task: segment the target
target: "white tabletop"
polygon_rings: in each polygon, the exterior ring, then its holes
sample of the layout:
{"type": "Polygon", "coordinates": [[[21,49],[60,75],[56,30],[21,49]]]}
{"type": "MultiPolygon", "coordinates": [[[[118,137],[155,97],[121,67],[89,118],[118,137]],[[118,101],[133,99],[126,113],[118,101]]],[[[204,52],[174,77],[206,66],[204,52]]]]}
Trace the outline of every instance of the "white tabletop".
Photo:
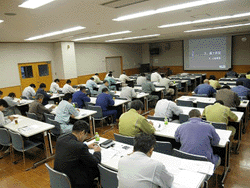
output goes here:
{"type": "Polygon", "coordinates": [[[15,98],[14,101],[16,102],[20,101],[17,106],[22,106],[27,105],[33,102],[35,100],[23,99],[15,98]]]}
{"type": "Polygon", "coordinates": [[[236,81],[219,81],[220,84],[231,84],[236,85],[236,81]]]}
{"type": "MultiPolygon", "coordinates": [[[[213,173],[214,166],[211,162],[197,161],[184,159],[176,157],[170,155],[162,154],[157,152],[153,152],[151,158],[158,161],[162,162],[165,166],[168,172],[174,175],[174,180],[171,188],[196,188],[200,187],[206,177],[206,173],[213,173]],[[201,174],[200,171],[204,171],[201,174]]],[[[133,146],[115,141],[115,146],[107,149],[101,148],[102,157],[101,164],[107,167],[116,171],[118,170],[118,163],[120,159],[128,154],[132,153],[133,149],[133,146]],[[123,149],[124,146],[130,147],[127,149],[123,149]]],[[[100,143],[106,140],[105,138],[100,138],[100,143]]],[[[93,140],[88,143],[95,142],[93,140]]],[[[91,154],[93,151],[90,150],[91,154]]]]}
{"type": "MultiPolygon", "coordinates": [[[[131,101],[119,99],[115,99],[114,102],[115,102],[114,106],[118,106],[124,104],[128,102],[129,102],[131,101]]],[[[95,104],[96,103],[96,99],[98,98],[95,97],[90,97],[91,101],[89,102],[95,104]]]]}
{"type": "MultiPolygon", "coordinates": [[[[136,97],[134,98],[141,98],[145,97],[149,95],[148,93],[138,92],[136,92],[136,97]]],[[[121,92],[122,91],[116,91],[115,95],[120,96],[121,92]]]]}
{"type": "MultiPolygon", "coordinates": [[[[62,97],[66,94],[60,94],[56,93],[56,95],[54,92],[50,98],[51,99],[60,98],[58,97],[62,97]]],[[[50,94],[49,92],[48,94],[50,94]]]]}
{"type": "Polygon", "coordinates": [[[226,81],[224,80],[231,81],[235,81],[239,78],[220,78],[219,81],[226,81]]]}
{"type": "MultiPolygon", "coordinates": [[[[155,92],[163,91],[165,88],[164,86],[160,87],[155,87],[155,92]]],[[[140,86],[135,86],[134,89],[142,90],[142,87],[140,86]]]]}
{"type": "Polygon", "coordinates": [[[54,125],[48,124],[40,121],[34,120],[30,118],[28,118],[24,116],[19,115],[15,115],[13,116],[18,117],[18,124],[15,124],[15,120],[8,124],[4,126],[4,127],[13,131],[18,132],[23,136],[28,137],[38,134],[51,129],[54,128],[54,125]]]}

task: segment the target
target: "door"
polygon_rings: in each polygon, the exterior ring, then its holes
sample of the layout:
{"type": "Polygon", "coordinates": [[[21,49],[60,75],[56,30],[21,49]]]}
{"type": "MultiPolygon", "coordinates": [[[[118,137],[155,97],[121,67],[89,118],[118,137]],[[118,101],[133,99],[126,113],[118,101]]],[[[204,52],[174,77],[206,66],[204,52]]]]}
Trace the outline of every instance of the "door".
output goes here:
{"type": "Polygon", "coordinates": [[[33,84],[37,85],[36,86],[35,90],[37,90],[39,87],[41,83],[47,84],[46,85],[46,89],[44,90],[48,90],[50,89],[50,85],[52,81],[51,66],[51,64],[47,62],[41,62],[37,63],[30,63],[18,64],[20,77],[21,85],[21,90],[23,91],[25,87],[26,87],[33,83],[33,84]]]}
{"type": "Polygon", "coordinates": [[[106,72],[112,71],[114,73],[112,73],[115,78],[119,78],[119,77],[121,74],[123,70],[122,67],[123,69],[123,65],[122,56],[116,56],[114,57],[108,57],[104,58],[106,59],[106,72]]]}

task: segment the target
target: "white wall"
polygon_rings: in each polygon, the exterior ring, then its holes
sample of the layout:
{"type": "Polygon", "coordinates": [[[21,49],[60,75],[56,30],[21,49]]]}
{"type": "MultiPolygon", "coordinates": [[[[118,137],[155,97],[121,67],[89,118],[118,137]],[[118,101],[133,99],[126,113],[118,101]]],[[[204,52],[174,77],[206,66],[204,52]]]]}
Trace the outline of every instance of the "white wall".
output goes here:
{"type": "Polygon", "coordinates": [[[55,43],[54,43],[53,47],[54,57],[54,62],[52,66],[53,68],[51,69],[55,71],[54,72],[53,79],[57,79],[56,78],[60,79],[64,79],[64,69],[63,65],[62,52],[61,43],[59,42],[55,43]]]}
{"type": "Polygon", "coordinates": [[[150,57],[149,44],[147,43],[143,44],[142,45],[142,64],[149,64],[150,62],[150,57]]]}
{"type": "MultiPolygon", "coordinates": [[[[250,65],[250,35],[240,35],[242,36],[237,36],[233,37],[232,44],[233,42],[232,57],[232,61],[233,65],[250,65]],[[242,40],[242,38],[245,37],[248,39],[244,42],[242,40]]],[[[246,70],[246,72],[250,71],[250,70],[246,70]]]]}
{"type": "MultiPolygon", "coordinates": [[[[20,85],[20,80],[18,68],[18,63],[25,63],[36,62],[51,61],[53,65],[53,44],[51,43],[0,43],[0,88],[20,85]]],[[[52,65],[52,69],[53,71],[53,67],[52,65]]]]}
{"type": "Polygon", "coordinates": [[[120,56],[124,57],[123,58],[123,69],[139,68],[141,63],[142,63],[142,45],[140,44],[93,44],[75,43],[76,62],[77,66],[77,72],[78,76],[92,74],[96,72],[106,72],[106,70],[105,57],[120,56]]]}

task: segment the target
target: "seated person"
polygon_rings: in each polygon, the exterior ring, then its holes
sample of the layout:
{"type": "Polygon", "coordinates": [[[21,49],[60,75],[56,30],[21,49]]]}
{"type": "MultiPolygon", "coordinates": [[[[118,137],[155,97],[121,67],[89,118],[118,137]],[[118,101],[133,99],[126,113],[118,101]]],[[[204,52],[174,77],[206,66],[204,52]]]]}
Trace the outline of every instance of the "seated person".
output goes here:
{"type": "Polygon", "coordinates": [[[189,112],[189,117],[190,117],[189,121],[184,123],[178,127],[175,133],[175,139],[176,141],[181,143],[181,147],[180,150],[187,153],[203,156],[205,157],[216,166],[216,167],[220,165],[221,160],[219,156],[218,155],[214,155],[213,152],[212,146],[215,146],[219,144],[220,138],[218,134],[216,133],[215,128],[211,125],[202,121],[200,111],[196,109],[194,109],[189,112]]]}
{"type": "Polygon", "coordinates": [[[246,78],[249,79],[250,79],[250,71],[246,73],[246,78]]]}
{"type": "Polygon", "coordinates": [[[210,75],[209,80],[209,84],[215,89],[220,89],[221,87],[221,86],[218,81],[217,79],[216,81],[216,77],[214,75],[210,75]]]}
{"type": "Polygon", "coordinates": [[[210,80],[206,79],[204,80],[204,84],[201,84],[196,87],[194,91],[194,93],[199,94],[204,94],[208,96],[208,97],[212,97],[215,92],[216,94],[216,91],[213,87],[209,85],[209,81],[210,80]]]}
{"type": "Polygon", "coordinates": [[[99,77],[99,74],[97,73],[92,77],[94,78],[94,82],[98,84],[98,83],[102,83],[102,82],[99,77]]]}
{"type": "Polygon", "coordinates": [[[122,72],[124,73],[120,75],[119,79],[122,83],[124,86],[126,83],[126,81],[130,81],[130,78],[126,75],[125,71],[122,72]]]}
{"type": "Polygon", "coordinates": [[[79,108],[83,108],[85,105],[84,101],[85,102],[90,102],[90,98],[86,95],[86,87],[82,86],[81,86],[79,91],[75,92],[73,95],[72,102],[76,102],[79,108]]]}
{"type": "Polygon", "coordinates": [[[127,107],[130,108],[132,99],[136,97],[137,95],[134,89],[134,88],[128,86],[124,87],[123,86],[120,96],[120,98],[125,98],[131,102],[127,103],[127,107]]]}
{"type": "Polygon", "coordinates": [[[86,89],[87,87],[90,91],[91,95],[97,95],[97,91],[98,87],[96,83],[95,84],[94,79],[92,76],[86,83],[86,89]]]}
{"type": "MultiPolygon", "coordinates": [[[[105,76],[106,79],[109,75],[110,74],[114,73],[111,71],[109,71],[105,76]]],[[[114,76],[111,77],[114,78],[114,76]]]]}
{"type": "Polygon", "coordinates": [[[79,111],[80,110],[76,110],[71,103],[72,101],[72,94],[70,93],[66,93],[63,98],[63,99],[59,104],[56,110],[56,113],[55,120],[61,124],[61,133],[71,133],[73,125],[68,123],[71,121],[70,120],[70,116],[72,118],[74,118],[80,114],[79,111]]]}
{"type": "Polygon", "coordinates": [[[115,104],[114,100],[113,100],[111,95],[108,94],[108,90],[109,89],[105,88],[101,91],[103,92],[97,96],[96,102],[95,106],[100,106],[102,109],[103,116],[109,116],[111,115],[113,120],[112,125],[116,123],[117,110],[109,110],[109,107],[114,105],[115,104]]]}
{"type": "Polygon", "coordinates": [[[179,116],[179,114],[183,113],[183,110],[178,106],[177,106],[175,102],[174,102],[166,99],[162,99],[158,101],[155,108],[155,112],[154,116],[157,117],[166,117],[170,120],[168,121],[172,121],[173,115],[175,115],[179,116]]]}
{"type": "Polygon", "coordinates": [[[28,99],[33,99],[33,98],[36,94],[36,93],[34,89],[35,88],[37,87],[33,84],[29,84],[31,85],[27,87],[23,90],[22,95],[23,96],[27,98],[28,99]]]}
{"type": "MultiPolygon", "coordinates": [[[[223,101],[219,100],[218,100],[212,105],[206,106],[203,112],[203,116],[205,116],[207,121],[214,122],[222,123],[226,123],[226,125],[228,125],[228,121],[237,121],[238,119],[237,115],[231,111],[229,107],[224,106],[224,105],[223,101]]],[[[235,135],[236,131],[235,127],[231,126],[227,126],[227,129],[232,131],[232,135],[235,135]]]]}
{"type": "Polygon", "coordinates": [[[111,73],[109,74],[108,75],[105,79],[106,80],[109,82],[109,87],[111,90],[115,90],[116,89],[116,85],[115,87],[116,82],[111,73]]]}
{"type": "Polygon", "coordinates": [[[65,85],[63,86],[62,91],[64,94],[69,93],[75,93],[75,91],[73,87],[71,85],[71,80],[67,80],[65,85]]]}
{"type": "Polygon", "coordinates": [[[156,95],[152,95],[152,94],[155,90],[155,87],[152,82],[147,81],[143,83],[142,86],[142,91],[146,93],[149,93],[148,97],[147,95],[148,100],[154,100],[155,102],[160,98],[156,95]]]}
{"type": "Polygon", "coordinates": [[[20,104],[20,100],[16,101],[18,102],[14,101],[14,100],[16,96],[16,94],[12,92],[10,93],[9,94],[9,95],[3,98],[8,104],[8,108],[5,109],[3,113],[4,113],[5,117],[6,116],[17,114],[21,115],[21,113],[19,109],[16,107],[20,104]]]}
{"type": "Polygon", "coordinates": [[[142,133],[135,137],[134,150],[132,154],[124,157],[119,160],[118,167],[118,172],[117,176],[119,185],[119,188],[126,188],[130,187],[141,188],[154,188],[161,187],[168,188],[172,187],[172,183],[174,178],[172,174],[167,171],[163,163],[160,162],[151,158],[154,148],[156,144],[155,136],[142,133]]]}
{"type": "Polygon", "coordinates": [[[160,74],[159,73],[155,71],[155,72],[151,74],[151,82],[160,82],[162,78],[160,74]]]}
{"type": "Polygon", "coordinates": [[[50,100],[51,95],[48,95],[46,91],[45,92],[46,85],[43,83],[41,83],[39,88],[36,93],[36,95],[39,94],[45,95],[44,96],[42,104],[44,105],[48,104],[49,98],[50,100]]]}
{"type": "Polygon", "coordinates": [[[75,122],[73,128],[72,133],[65,135],[60,136],[57,140],[56,145],[56,151],[54,165],[54,169],[60,172],[64,173],[69,177],[72,187],[73,188],[90,188],[94,187],[94,179],[99,176],[99,171],[97,166],[101,161],[101,148],[95,144],[86,145],[86,144],[82,142],[86,139],[89,131],[89,125],[84,121],[80,120],[75,122]],[[89,148],[94,150],[93,154],[89,153],[89,148]]]}
{"type": "Polygon", "coordinates": [[[230,87],[231,86],[225,85],[217,92],[216,96],[216,100],[220,100],[223,101],[224,105],[230,108],[231,107],[236,107],[240,105],[240,100],[238,94],[232,91],[230,87]]]}
{"type": "Polygon", "coordinates": [[[225,74],[225,78],[229,77],[233,78],[237,78],[238,77],[238,73],[234,72],[232,68],[229,68],[228,71],[230,71],[225,74]]]}
{"type": "Polygon", "coordinates": [[[3,93],[0,89],[0,100],[2,97],[3,93]]]}
{"type": "Polygon", "coordinates": [[[144,132],[148,134],[154,134],[155,130],[151,121],[149,123],[147,120],[144,116],[140,115],[142,111],[143,107],[143,103],[139,100],[135,100],[131,102],[131,109],[120,116],[119,123],[119,132],[120,134],[125,136],[129,136],[133,137],[141,132],[144,132]]]}
{"type": "Polygon", "coordinates": [[[146,83],[147,79],[144,73],[141,73],[139,77],[137,79],[137,85],[142,85],[145,81],[146,83]]]}
{"type": "Polygon", "coordinates": [[[106,88],[108,89],[108,91],[111,96],[114,96],[115,93],[110,91],[109,88],[109,82],[106,80],[104,80],[102,85],[99,87],[97,95],[101,94],[103,89],[106,88]]]}
{"type": "Polygon", "coordinates": [[[1,99],[0,100],[0,127],[2,127],[7,124],[14,120],[15,118],[16,120],[16,117],[10,116],[5,116],[4,118],[4,115],[2,111],[6,110],[4,109],[8,107],[8,104],[5,100],[1,99]]]}
{"type": "Polygon", "coordinates": [[[29,113],[34,113],[36,114],[39,121],[43,121],[45,120],[44,117],[44,113],[48,113],[49,114],[55,107],[55,105],[53,105],[49,108],[44,107],[42,104],[44,96],[41,94],[37,94],[35,98],[35,101],[30,104],[29,107],[29,113]]]}
{"type": "Polygon", "coordinates": [[[169,88],[169,86],[173,86],[174,84],[172,81],[167,78],[165,74],[162,74],[162,78],[159,83],[159,86],[164,86],[166,89],[164,93],[167,94],[174,95],[174,89],[173,88],[169,88]]]}
{"type": "Polygon", "coordinates": [[[237,93],[239,97],[247,97],[248,101],[250,98],[250,89],[247,89],[249,88],[243,86],[243,82],[241,81],[237,81],[236,83],[236,87],[233,87],[231,90],[236,93],[237,93]]]}
{"type": "Polygon", "coordinates": [[[243,82],[243,86],[249,89],[250,89],[250,79],[248,79],[247,80],[246,75],[241,74],[243,75],[239,76],[241,77],[236,80],[238,81],[242,81],[243,82]]]}
{"type": "Polygon", "coordinates": [[[54,93],[57,93],[62,90],[59,86],[60,79],[59,81],[59,79],[55,79],[53,83],[52,81],[50,88],[50,91],[54,93]]]}

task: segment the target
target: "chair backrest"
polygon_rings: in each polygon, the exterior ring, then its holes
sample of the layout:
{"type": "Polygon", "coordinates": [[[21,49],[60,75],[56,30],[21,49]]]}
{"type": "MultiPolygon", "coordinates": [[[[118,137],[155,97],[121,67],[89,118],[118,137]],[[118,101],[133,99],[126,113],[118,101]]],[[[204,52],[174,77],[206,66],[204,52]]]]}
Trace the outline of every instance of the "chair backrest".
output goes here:
{"type": "Polygon", "coordinates": [[[96,119],[100,119],[103,118],[102,109],[100,106],[95,106],[89,105],[89,108],[87,109],[93,110],[98,112],[92,116],[96,119]]]}
{"type": "Polygon", "coordinates": [[[233,111],[237,111],[237,108],[235,107],[230,107],[230,110],[233,111]]]}
{"type": "Polygon", "coordinates": [[[93,107],[93,104],[89,102],[84,102],[86,109],[89,109],[89,106],[92,105],[93,107]]]}
{"type": "Polygon", "coordinates": [[[32,113],[26,112],[27,117],[35,120],[38,120],[38,118],[36,114],[34,113],[32,113]]]}
{"type": "Polygon", "coordinates": [[[177,100],[177,104],[178,106],[182,106],[193,107],[193,101],[179,100],[177,100]]]}
{"type": "Polygon", "coordinates": [[[61,133],[61,128],[60,123],[52,119],[48,118],[47,121],[47,123],[51,124],[55,126],[55,128],[51,129],[52,134],[57,135],[55,136],[59,136],[61,133]]]}
{"type": "Polygon", "coordinates": [[[53,120],[55,119],[55,115],[54,114],[50,114],[44,113],[45,121],[47,123],[49,123],[48,120],[49,117],[52,121],[53,120]]]}
{"type": "Polygon", "coordinates": [[[198,155],[191,154],[175,149],[173,149],[173,153],[172,154],[173,156],[185,159],[195,160],[204,161],[208,161],[206,157],[198,155]]]}
{"type": "Polygon", "coordinates": [[[24,99],[29,99],[25,96],[22,96],[19,98],[24,99]]]}
{"type": "Polygon", "coordinates": [[[172,144],[169,142],[160,141],[156,141],[156,144],[154,150],[155,151],[160,153],[172,155],[173,150],[172,148],[172,144]]]}
{"type": "Polygon", "coordinates": [[[189,120],[189,116],[185,114],[179,114],[179,119],[180,123],[183,123],[188,121],[189,120]]]}
{"type": "Polygon", "coordinates": [[[46,163],[45,164],[45,165],[47,168],[49,172],[50,180],[50,184],[51,188],[71,188],[71,185],[70,180],[66,174],[59,172],[53,169],[46,163]]]}
{"type": "Polygon", "coordinates": [[[134,138],[135,137],[125,136],[118,134],[114,133],[114,136],[116,141],[131,145],[134,145],[134,138]]]}
{"type": "Polygon", "coordinates": [[[98,165],[99,171],[100,171],[101,187],[104,188],[117,188],[118,186],[117,172],[111,170],[106,168],[103,166],[99,164],[98,165]]]}
{"type": "Polygon", "coordinates": [[[164,117],[160,117],[152,116],[148,115],[147,119],[156,120],[160,121],[164,121],[165,118],[164,117]]]}
{"type": "Polygon", "coordinates": [[[209,103],[197,101],[197,108],[204,108],[209,105],[213,105],[210,103],[209,103]]]}
{"type": "Polygon", "coordinates": [[[5,146],[10,146],[12,144],[11,139],[11,137],[7,129],[3,128],[0,128],[0,145],[5,146]]]}
{"type": "Polygon", "coordinates": [[[226,130],[227,128],[227,127],[226,123],[224,123],[212,122],[212,126],[213,125],[215,129],[219,129],[226,130]]]}
{"type": "Polygon", "coordinates": [[[22,136],[18,133],[16,132],[12,132],[14,131],[9,130],[10,136],[11,134],[12,144],[13,148],[18,151],[23,151],[24,149],[24,145],[22,136]]]}
{"type": "Polygon", "coordinates": [[[208,95],[206,94],[192,94],[193,96],[202,97],[208,97],[208,95]]]}
{"type": "Polygon", "coordinates": [[[240,100],[247,100],[247,97],[245,96],[239,96],[240,100]]]}

